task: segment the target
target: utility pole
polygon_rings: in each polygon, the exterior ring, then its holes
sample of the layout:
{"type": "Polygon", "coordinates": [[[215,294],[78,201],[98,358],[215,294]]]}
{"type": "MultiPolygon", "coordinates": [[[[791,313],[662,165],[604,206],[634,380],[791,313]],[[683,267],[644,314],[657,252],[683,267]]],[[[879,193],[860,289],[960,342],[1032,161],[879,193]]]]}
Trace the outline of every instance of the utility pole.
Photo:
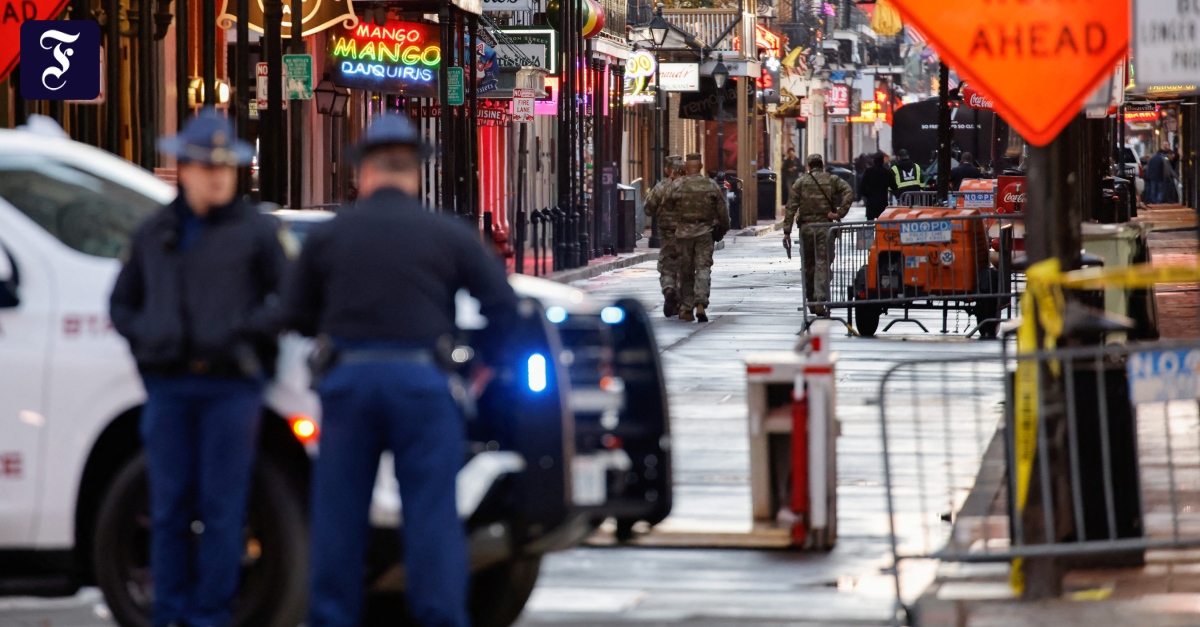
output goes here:
{"type": "Polygon", "coordinates": [[[279,185],[286,172],[287,166],[285,154],[286,138],[284,131],[282,104],[282,42],[281,38],[282,0],[264,0],[264,29],[263,54],[267,67],[266,111],[260,111],[260,190],[262,200],[281,204],[285,203],[284,188],[279,185]]]}
{"type": "MultiPolygon", "coordinates": [[[[1076,269],[1080,266],[1081,230],[1083,197],[1081,160],[1077,156],[1084,140],[1084,119],[1078,115],[1051,143],[1043,147],[1030,147],[1028,175],[1028,202],[1025,213],[1027,258],[1030,265],[1048,259],[1058,259],[1064,271],[1076,269]]],[[[1074,527],[1067,457],[1068,449],[1064,383],[1047,368],[1039,363],[1041,370],[1039,392],[1044,410],[1039,438],[1045,438],[1049,457],[1045,462],[1050,471],[1047,478],[1040,472],[1043,462],[1035,456],[1026,505],[1020,515],[1025,544],[1051,543],[1062,540],[1074,527]],[[1046,494],[1043,486],[1050,489],[1053,499],[1046,494]],[[1052,519],[1055,529],[1046,528],[1052,519]]],[[[1061,558],[1040,557],[1025,559],[1025,600],[1033,600],[1061,597],[1064,568],[1061,558]]],[[[1043,341],[1043,331],[1039,328],[1039,350],[1043,341]]],[[[1063,297],[1071,299],[1073,294],[1066,290],[1063,297]]],[[[1023,314],[1036,317],[1035,311],[1023,314]]]]}
{"type": "Polygon", "coordinates": [[[949,99],[949,68],[943,61],[940,65],[939,85],[938,134],[938,174],[936,183],[937,187],[938,200],[944,203],[948,198],[950,182],[951,152],[953,133],[951,127],[951,109],[949,99]]]}
{"type": "MultiPolygon", "coordinates": [[[[299,209],[302,205],[303,143],[304,100],[298,99],[290,102],[289,113],[291,125],[290,139],[289,144],[291,148],[291,159],[289,204],[292,209],[299,209]]],[[[291,0],[290,32],[291,36],[291,50],[293,54],[302,54],[306,51],[303,39],[303,9],[302,0],[291,0]]]]}

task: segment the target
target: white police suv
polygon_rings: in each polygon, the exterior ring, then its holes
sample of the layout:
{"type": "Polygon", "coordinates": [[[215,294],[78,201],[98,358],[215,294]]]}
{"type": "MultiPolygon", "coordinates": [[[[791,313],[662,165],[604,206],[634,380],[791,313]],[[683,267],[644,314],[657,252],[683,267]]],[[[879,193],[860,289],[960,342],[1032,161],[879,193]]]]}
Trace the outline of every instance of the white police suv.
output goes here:
{"type": "MultiPolygon", "coordinates": [[[[106,152],[70,140],[53,124],[32,129],[0,130],[0,594],[69,595],[83,585],[99,585],[114,616],[124,626],[148,626],[153,591],[148,565],[147,492],[137,424],[145,395],[127,346],[106,317],[108,297],[132,230],[176,194],[174,189],[145,171],[106,152]]],[[[636,521],[659,522],[670,512],[671,490],[668,415],[658,354],[645,310],[635,301],[601,302],[572,287],[516,275],[512,285],[524,298],[519,336],[525,351],[499,370],[468,423],[472,451],[459,477],[459,510],[469,533],[474,579],[471,602],[474,621],[482,627],[507,625],[516,619],[534,586],[542,554],[575,545],[609,517],[625,535],[636,521]]],[[[308,388],[307,343],[293,336],[284,340],[277,377],[268,390],[259,459],[247,525],[243,577],[234,615],[238,626],[295,627],[304,617],[308,485],[311,461],[319,452],[319,402],[308,388]]],[[[373,546],[367,565],[347,565],[347,576],[364,576],[372,593],[371,606],[402,612],[401,509],[389,458],[382,459],[372,510],[373,546]]],[[[278,217],[298,231],[323,216],[283,213],[278,217]]],[[[465,314],[464,347],[485,322],[465,314]]],[[[456,360],[469,361],[471,350],[454,351],[456,360]]]]}

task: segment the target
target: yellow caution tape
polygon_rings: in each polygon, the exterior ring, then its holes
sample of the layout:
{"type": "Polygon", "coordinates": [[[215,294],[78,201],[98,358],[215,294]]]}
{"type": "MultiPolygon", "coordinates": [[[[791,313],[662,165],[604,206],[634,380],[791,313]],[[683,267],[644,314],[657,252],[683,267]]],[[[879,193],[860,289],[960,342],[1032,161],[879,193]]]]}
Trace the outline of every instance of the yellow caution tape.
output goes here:
{"type": "MultiPolygon", "coordinates": [[[[1179,283],[1200,282],[1200,267],[1154,267],[1149,264],[1112,268],[1092,268],[1063,273],[1058,259],[1048,259],[1030,266],[1026,272],[1026,290],[1022,297],[1022,321],[1017,333],[1017,350],[1019,357],[1014,384],[1014,453],[1016,464],[1016,515],[1021,517],[1027,501],[1037,443],[1039,384],[1039,363],[1027,357],[1038,351],[1038,322],[1043,333],[1042,348],[1053,351],[1063,330],[1064,289],[1094,290],[1115,287],[1130,289],[1147,288],[1160,283],[1179,283]]],[[[1012,563],[1010,585],[1018,595],[1024,592],[1023,558],[1015,558],[1012,563]]],[[[1048,364],[1053,375],[1058,375],[1060,364],[1055,359],[1048,364]]]]}

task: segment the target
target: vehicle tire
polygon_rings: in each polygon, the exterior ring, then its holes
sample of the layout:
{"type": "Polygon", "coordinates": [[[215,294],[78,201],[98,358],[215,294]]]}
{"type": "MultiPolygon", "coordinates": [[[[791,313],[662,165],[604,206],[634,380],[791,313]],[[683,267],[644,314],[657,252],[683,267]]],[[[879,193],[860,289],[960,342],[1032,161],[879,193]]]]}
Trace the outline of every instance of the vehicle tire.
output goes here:
{"type": "Polygon", "coordinates": [[[856,329],[860,336],[869,338],[875,337],[883,310],[878,305],[859,305],[854,307],[854,311],[856,320],[856,329]]]}
{"type": "Polygon", "coordinates": [[[470,599],[472,619],[474,627],[507,627],[518,619],[534,589],[539,575],[542,558],[541,554],[531,556],[519,556],[474,574],[470,599]]]}
{"type": "MultiPolygon", "coordinates": [[[[247,520],[247,555],[243,557],[242,579],[234,608],[233,624],[240,627],[294,627],[304,620],[306,601],[308,537],[307,518],[298,489],[291,482],[280,464],[263,455],[257,463],[247,520]]],[[[145,457],[139,454],[120,471],[102,502],[94,534],[93,567],[96,581],[116,622],[123,627],[150,627],[153,592],[149,563],[150,524],[145,457]]]]}

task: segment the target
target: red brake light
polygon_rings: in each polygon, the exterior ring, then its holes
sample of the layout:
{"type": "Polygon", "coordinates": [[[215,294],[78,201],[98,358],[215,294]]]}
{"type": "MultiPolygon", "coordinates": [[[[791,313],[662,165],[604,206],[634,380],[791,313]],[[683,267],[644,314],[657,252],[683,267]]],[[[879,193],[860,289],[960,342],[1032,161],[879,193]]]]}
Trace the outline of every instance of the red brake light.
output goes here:
{"type": "Polygon", "coordinates": [[[302,445],[307,445],[316,441],[319,437],[319,428],[317,424],[311,417],[301,414],[296,414],[288,418],[291,428],[293,434],[302,445]]]}

